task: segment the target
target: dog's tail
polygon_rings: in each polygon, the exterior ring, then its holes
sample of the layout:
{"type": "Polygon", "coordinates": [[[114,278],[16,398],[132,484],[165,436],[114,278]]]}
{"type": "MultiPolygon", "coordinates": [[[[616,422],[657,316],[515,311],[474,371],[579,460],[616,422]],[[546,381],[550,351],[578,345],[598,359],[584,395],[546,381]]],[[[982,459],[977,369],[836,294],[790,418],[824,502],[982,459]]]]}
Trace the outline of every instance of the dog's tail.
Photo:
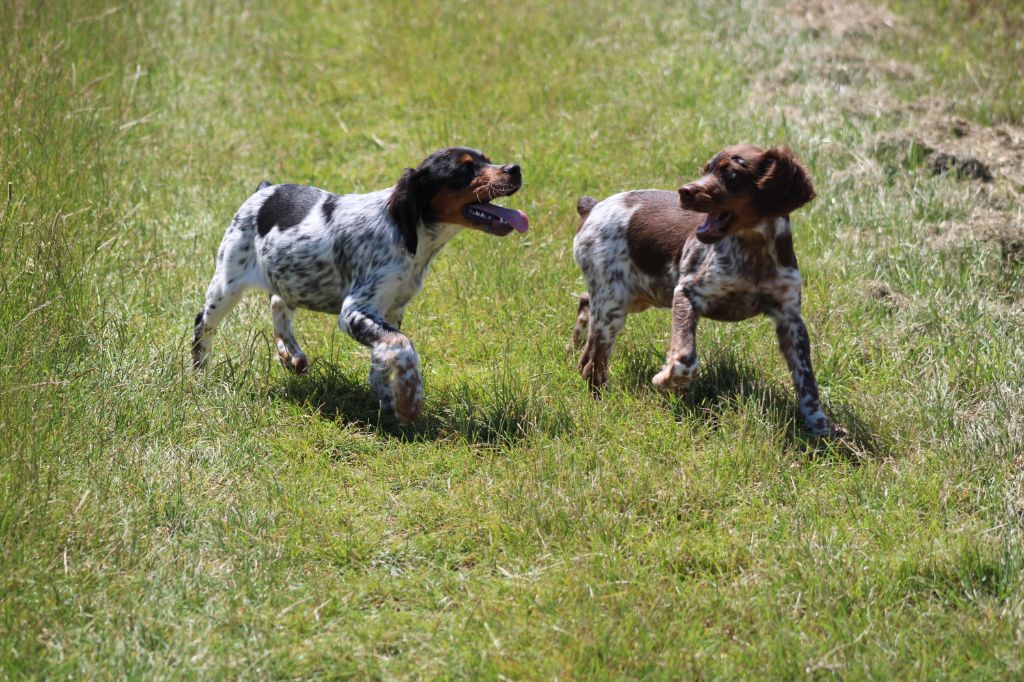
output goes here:
{"type": "Polygon", "coordinates": [[[592,197],[585,195],[578,200],[576,208],[581,218],[586,219],[593,208],[598,202],[592,197]]]}
{"type": "Polygon", "coordinates": [[[259,184],[256,189],[256,191],[259,191],[267,187],[273,186],[271,185],[274,184],[267,180],[262,180],[259,184]]]}
{"type": "Polygon", "coordinates": [[[578,200],[576,208],[581,218],[580,224],[576,228],[577,234],[586,222],[586,220],[594,206],[598,203],[594,198],[585,195],[578,200]]]}

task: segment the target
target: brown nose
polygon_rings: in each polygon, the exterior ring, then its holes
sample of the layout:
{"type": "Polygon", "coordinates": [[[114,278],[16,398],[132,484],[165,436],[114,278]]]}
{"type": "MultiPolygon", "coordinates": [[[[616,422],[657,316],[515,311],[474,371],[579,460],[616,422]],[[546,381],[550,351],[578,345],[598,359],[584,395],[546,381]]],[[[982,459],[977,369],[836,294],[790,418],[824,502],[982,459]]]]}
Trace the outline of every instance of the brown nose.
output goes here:
{"type": "Polygon", "coordinates": [[[693,201],[698,191],[697,188],[689,184],[681,187],[678,191],[681,203],[685,206],[692,204],[693,201]]]}

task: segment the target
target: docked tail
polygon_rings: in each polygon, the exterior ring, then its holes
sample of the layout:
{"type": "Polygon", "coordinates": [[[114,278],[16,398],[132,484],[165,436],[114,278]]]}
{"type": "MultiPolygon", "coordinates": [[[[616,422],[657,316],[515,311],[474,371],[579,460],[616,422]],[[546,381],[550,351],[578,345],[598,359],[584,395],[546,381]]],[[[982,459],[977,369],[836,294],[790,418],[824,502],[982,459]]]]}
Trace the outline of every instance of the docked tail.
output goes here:
{"type": "Polygon", "coordinates": [[[262,180],[259,184],[256,189],[256,191],[259,191],[267,187],[273,186],[271,185],[274,184],[267,180],[262,180]]]}
{"type": "Polygon", "coordinates": [[[586,195],[585,195],[579,199],[577,203],[577,211],[581,217],[585,219],[589,214],[595,205],[598,203],[596,199],[586,195]]]}

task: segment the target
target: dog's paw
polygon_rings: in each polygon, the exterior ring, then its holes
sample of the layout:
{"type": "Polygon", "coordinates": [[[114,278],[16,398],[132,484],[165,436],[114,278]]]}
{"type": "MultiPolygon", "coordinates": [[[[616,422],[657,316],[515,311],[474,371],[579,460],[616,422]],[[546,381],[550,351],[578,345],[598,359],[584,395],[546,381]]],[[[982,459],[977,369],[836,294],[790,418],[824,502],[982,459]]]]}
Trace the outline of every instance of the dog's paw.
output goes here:
{"type": "Polygon", "coordinates": [[[588,385],[593,396],[600,396],[607,384],[608,380],[608,375],[607,368],[593,361],[588,361],[582,365],[580,371],[581,375],[588,385]]]}
{"type": "Polygon", "coordinates": [[[581,376],[588,384],[592,395],[599,396],[608,382],[608,358],[606,349],[588,340],[584,346],[578,362],[578,366],[581,376]]]}
{"type": "Polygon", "coordinates": [[[679,362],[672,362],[664,367],[660,372],[652,377],[652,383],[659,390],[668,393],[678,393],[684,390],[692,382],[695,377],[697,372],[697,368],[696,364],[690,365],[685,365],[679,362]]]}
{"type": "Polygon", "coordinates": [[[374,361],[371,367],[369,379],[372,397],[381,412],[387,414],[393,413],[394,409],[394,396],[389,375],[390,366],[382,365],[375,361],[378,359],[374,356],[374,361]]]}
{"type": "Polygon", "coordinates": [[[300,375],[306,374],[309,370],[309,365],[307,357],[301,354],[293,355],[283,351],[278,351],[278,358],[282,366],[286,369],[300,375]]]}
{"type": "Polygon", "coordinates": [[[209,343],[202,340],[197,340],[193,342],[191,351],[192,361],[192,366],[194,370],[201,370],[205,368],[208,362],[209,354],[209,343]]]}
{"type": "Polygon", "coordinates": [[[815,417],[809,420],[805,423],[805,427],[810,435],[822,441],[829,441],[838,442],[848,438],[849,434],[843,427],[833,422],[823,414],[820,413],[815,417]]]}
{"type": "Polygon", "coordinates": [[[420,413],[422,404],[422,383],[419,371],[418,357],[411,345],[406,341],[404,345],[382,346],[374,349],[371,355],[370,383],[374,398],[378,401],[382,412],[393,413],[401,425],[406,426],[412,423],[420,413]]]}
{"type": "Polygon", "coordinates": [[[829,437],[836,439],[845,439],[849,437],[848,431],[843,427],[836,424],[832,423],[829,430],[829,437]]]}
{"type": "Polygon", "coordinates": [[[422,405],[422,383],[418,368],[417,357],[412,352],[411,357],[400,356],[394,366],[394,380],[393,384],[394,400],[394,413],[400,424],[404,426],[410,425],[419,415],[422,405]]]}
{"type": "Polygon", "coordinates": [[[841,426],[830,421],[827,426],[827,431],[822,435],[827,439],[838,442],[846,441],[849,437],[849,434],[847,430],[841,426]]]}

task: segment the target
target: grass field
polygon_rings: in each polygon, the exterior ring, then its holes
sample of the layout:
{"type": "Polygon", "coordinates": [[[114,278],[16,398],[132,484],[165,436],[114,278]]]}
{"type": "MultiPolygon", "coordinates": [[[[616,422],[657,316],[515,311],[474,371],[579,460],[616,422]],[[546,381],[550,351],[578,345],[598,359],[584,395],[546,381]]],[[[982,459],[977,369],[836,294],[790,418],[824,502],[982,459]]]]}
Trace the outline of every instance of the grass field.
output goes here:
{"type": "Polygon", "coordinates": [[[431,678],[510,679],[1021,678],[1024,673],[1024,7],[1015,1],[749,2],[356,2],[7,0],[0,13],[0,678],[431,678]],[[735,141],[790,144],[813,172],[819,199],[793,217],[814,359],[827,409],[851,434],[848,441],[817,449],[796,427],[793,393],[768,321],[701,327],[702,376],[686,398],[664,398],[651,388],[670,329],[665,311],[631,317],[613,360],[610,390],[601,401],[591,400],[566,349],[581,282],[570,253],[577,197],[643,187],[676,188],[716,149],[735,141]],[[506,203],[531,215],[530,234],[502,239],[464,232],[441,254],[403,326],[421,354],[426,396],[423,417],[409,430],[378,416],[368,400],[368,355],[325,315],[299,314],[296,333],[313,362],[311,374],[293,378],[275,363],[267,300],[252,293],[216,337],[211,369],[198,376],[188,366],[188,338],[228,219],[261,178],[356,192],[386,187],[432,150],[461,143],[524,166],[525,188],[506,203]],[[992,169],[992,183],[931,171],[936,152],[975,157],[992,169]]]}

